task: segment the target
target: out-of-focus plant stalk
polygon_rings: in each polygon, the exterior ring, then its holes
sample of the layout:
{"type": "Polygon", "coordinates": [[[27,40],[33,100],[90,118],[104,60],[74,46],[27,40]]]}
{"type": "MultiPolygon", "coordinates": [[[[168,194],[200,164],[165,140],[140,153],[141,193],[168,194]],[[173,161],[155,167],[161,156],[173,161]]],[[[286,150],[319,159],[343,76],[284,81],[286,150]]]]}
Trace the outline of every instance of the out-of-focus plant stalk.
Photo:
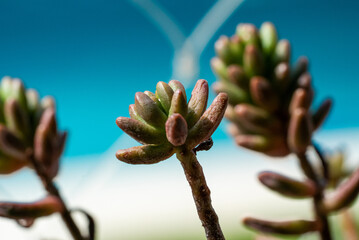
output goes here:
{"type": "Polygon", "coordinates": [[[309,179],[313,181],[316,187],[316,191],[313,197],[313,204],[315,215],[316,220],[320,227],[319,226],[319,231],[318,231],[321,239],[324,240],[331,240],[332,238],[330,231],[330,228],[327,214],[322,207],[322,203],[324,196],[324,191],[325,189],[319,178],[315,174],[313,166],[310,163],[305,153],[297,153],[297,156],[300,162],[300,165],[304,173],[309,179]]]}
{"type": "Polygon", "coordinates": [[[10,202],[0,202],[0,216],[14,220],[23,227],[31,227],[37,218],[44,217],[56,213],[60,213],[74,240],[93,240],[95,233],[95,225],[94,220],[87,212],[81,211],[87,218],[89,222],[89,232],[88,237],[82,236],[81,232],[71,216],[72,211],[68,209],[53,180],[57,176],[60,165],[60,158],[64,149],[67,133],[59,131],[57,125],[55,106],[55,100],[50,96],[40,99],[38,92],[33,89],[26,89],[23,83],[20,79],[14,79],[10,77],[5,77],[1,80],[0,87],[0,174],[10,174],[19,170],[25,167],[33,168],[36,173],[41,180],[49,195],[38,201],[30,203],[10,202]]]}
{"type": "Polygon", "coordinates": [[[217,214],[212,206],[210,194],[210,190],[207,185],[203,171],[201,166],[199,163],[193,150],[189,150],[184,148],[184,149],[177,153],[177,157],[180,161],[185,173],[188,182],[191,187],[193,196],[199,217],[205,230],[207,239],[210,240],[221,240],[225,238],[220,227],[217,214]]]}
{"type": "Polygon", "coordinates": [[[35,159],[34,154],[30,153],[29,152],[28,157],[29,161],[32,165],[37,175],[38,175],[41,180],[44,187],[49,194],[55,196],[60,200],[60,204],[62,205],[62,210],[60,213],[63,220],[69,231],[74,239],[75,240],[86,240],[82,235],[80,231],[72,217],[69,210],[66,205],[59,191],[55,185],[54,184],[52,180],[48,175],[42,165],[38,163],[39,162],[35,159]]]}

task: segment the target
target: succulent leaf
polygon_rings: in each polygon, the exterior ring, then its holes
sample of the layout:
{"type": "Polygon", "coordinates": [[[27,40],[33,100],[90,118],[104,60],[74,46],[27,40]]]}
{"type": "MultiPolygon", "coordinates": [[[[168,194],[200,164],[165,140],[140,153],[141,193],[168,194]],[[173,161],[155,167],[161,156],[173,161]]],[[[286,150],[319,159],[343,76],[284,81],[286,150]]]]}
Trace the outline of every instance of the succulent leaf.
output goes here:
{"type": "Polygon", "coordinates": [[[163,137],[164,133],[165,132],[161,132],[160,130],[138,120],[124,117],[118,117],[116,121],[116,124],[125,132],[137,141],[144,144],[156,144],[163,143],[163,138],[159,137],[162,135],[163,137]]]}
{"type": "Polygon", "coordinates": [[[288,143],[291,150],[296,153],[305,153],[307,148],[311,143],[311,138],[313,129],[312,124],[310,120],[308,112],[305,109],[301,108],[297,108],[293,113],[291,117],[289,126],[288,135],[288,143]]]}
{"type": "Polygon", "coordinates": [[[133,164],[152,164],[157,163],[166,159],[170,157],[174,154],[174,147],[169,144],[163,144],[161,145],[146,145],[138,146],[122,150],[118,150],[116,154],[116,157],[120,160],[126,163],[133,164]]]}
{"type": "Polygon", "coordinates": [[[166,113],[168,113],[171,105],[171,100],[174,93],[173,89],[166,83],[164,82],[159,82],[156,87],[156,96],[162,105],[162,106],[166,113]]]}
{"type": "Polygon", "coordinates": [[[22,203],[4,202],[0,202],[0,216],[17,220],[26,219],[35,219],[41,217],[48,216],[57,212],[63,212],[63,205],[57,197],[53,196],[48,196],[43,199],[32,203],[22,203]]]}
{"type": "Polygon", "coordinates": [[[211,136],[218,126],[222,119],[228,103],[228,96],[224,93],[220,93],[214,100],[209,108],[205,111],[201,117],[197,122],[190,130],[188,134],[188,139],[186,143],[191,148],[206,140],[211,136]]]}
{"type": "Polygon", "coordinates": [[[270,189],[279,193],[285,196],[295,198],[303,198],[312,197],[316,192],[316,188],[314,183],[309,180],[305,182],[295,180],[285,176],[272,172],[262,172],[257,176],[261,183],[270,189]]]}
{"type": "Polygon", "coordinates": [[[254,229],[263,233],[277,234],[288,235],[297,235],[304,234],[309,232],[318,231],[319,227],[319,225],[315,222],[314,221],[302,220],[284,221],[280,222],[268,221],[248,217],[243,220],[243,223],[248,227],[254,229]]]}
{"type": "Polygon", "coordinates": [[[189,129],[190,128],[197,122],[202,115],[206,109],[208,98],[208,84],[206,80],[200,79],[202,80],[198,80],[192,92],[191,97],[188,103],[188,113],[186,118],[189,129]]]}

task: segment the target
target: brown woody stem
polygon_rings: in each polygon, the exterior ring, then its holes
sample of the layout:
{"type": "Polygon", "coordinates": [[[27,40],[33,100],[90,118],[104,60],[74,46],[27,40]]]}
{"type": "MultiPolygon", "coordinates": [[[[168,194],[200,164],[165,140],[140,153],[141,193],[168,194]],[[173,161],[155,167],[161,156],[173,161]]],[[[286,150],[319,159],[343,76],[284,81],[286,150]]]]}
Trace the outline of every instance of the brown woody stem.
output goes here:
{"type": "Polygon", "coordinates": [[[177,157],[180,161],[184,170],[187,180],[192,189],[192,193],[195,203],[199,217],[205,230],[206,236],[208,240],[223,240],[225,239],[219,224],[218,217],[211,203],[210,190],[207,185],[203,171],[201,166],[199,163],[193,150],[182,149],[181,151],[177,152],[177,157]]]}
{"type": "Polygon", "coordinates": [[[315,183],[317,189],[316,193],[313,198],[313,202],[315,215],[317,221],[321,227],[319,232],[321,240],[331,240],[332,238],[331,236],[327,213],[323,211],[322,207],[321,207],[324,196],[324,188],[322,183],[320,179],[316,174],[305,153],[304,154],[298,153],[297,152],[297,156],[300,162],[301,167],[305,175],[315,183]]]}
{"type": "Polygon", "coordinates": [[[60,193],[55,185],[52,180],[52,179],[49,178],[43,165],[38,162],[35,158],[33,154],[29,154],[29,160],[37,174],[42,181],[44,187],[48,193],[58,198],[63,206],[63,211],[61,212],[61,216],[72,236],[74,240],[85,240],[76,224],[73,219],[60,193]]]}

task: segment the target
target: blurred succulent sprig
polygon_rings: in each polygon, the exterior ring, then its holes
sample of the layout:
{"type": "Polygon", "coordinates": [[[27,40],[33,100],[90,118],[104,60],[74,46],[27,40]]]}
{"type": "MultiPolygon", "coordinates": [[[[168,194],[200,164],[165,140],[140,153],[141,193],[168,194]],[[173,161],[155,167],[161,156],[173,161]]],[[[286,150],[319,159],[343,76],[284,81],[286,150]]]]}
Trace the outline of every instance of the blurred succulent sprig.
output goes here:
{"type": "Polygon", "coordinates": [[[294,153],[297,157],[306,179],[298,180],[272,172],[263,172],[258,175],[260,182],[270,189],[286,197],[297,198],[312,198],[314,207],[314,220],[299,220],[276,222],[250,218],[243,219],[245,225],[260,232],[272,234],[298,235],[310,232],[318,232],[322,240],[328,240],[332,239],[328,219],[328,215],[346,208],[352,204],[359,192],[359,170],[355,171],[342,185],[336,186],[334,192],[329,196],[326,192],[327,187],[331,186],[343,177],[340,169],[342,163],[339,157],[329,163],[317,145],[313,144],[312,139],[313,132],[320,127],[330,111],[332,104],[330,99],[325,100],[316,111],[312,111],[311,107],[314,96],[311,77],[308,71],[308,59],[302,56],[293,68],[290,64],[291,53],[289,40],[278,40],[277,31],[272,23],[264,22],[259,30],[253,24],[239,24],[234,36],[230,38],[223,36],[216,42],[215,47],[217,55],[211,62],[212,68],[220,80],[212,86],[217,93],[226,92],[229,97],[229,105],[225,114],[226,118],[230,121],[229,131],[238,145],[271,156],[279,157],[294,153]],[[321,163],[319,172],[317,171],[306,155],[307,151],[310,146],[314,148],[321,163]],[[334,170],[332,164],[337,164],[334,170]]]}
{"type": "Polygon", "coordinates": [[[273,23],[264,22],[259,30],[253,24],[239,24],[233,37],[222,36],[215,44],[215,48],[217,55],[210,63],[219,80],[212,86],[217,93],[226,92],[229,97],[229,104],[225,116],[230,122],[229,131],[234,138],[237,144],[243,147],[273,156],[285,156],[292,152],[303,151],[309,143],[312,133],[321,125],[328,113],[332,104],[330,99],[325,100],[316,111],[311,112],[310,108],[314,94],[311,77],[308,71],[308,59],[302,56],[293,68],[290,64],[291,49],[289,41],[285,39],[279,40],[273,23]],[[299,130],[299,135],[293,136],[299,130]]]}
{"type": "MultiPolygon", "coordinates": [[[[33,169],[41,180],[45,188],[49,195],[43,199],[32,203],[20,203],[0,202],[0,216],[16,220],[21,226],[30,227],[37,218],[50,215],[54,213],[60,213],[74,239],[79,240],[85,240],[72,217],[71,214],[57,188],[53,183],[53,179],[57,176],[59,169],[59,160],[61,156],[65,145],[66,137],[67,133],[58,131],[55,110],[55,100],[50,96],[46,96],[40,100],[38,92],[33,89],[26,89],[22,81],[16,78],[5,77],[1,80],[0,89],[0,174],[10,174],[24,167],[29,167],[33,169]]],[[[92,217],[87,219],[92,222],[92,217]]]]}
{"type": "Polygon", "coordinates": [[[135,96],[135,104],[129,106],[130,118],[122,117],[117,118],[116,124],[126,133],[143,145],[121,150],[116,153],[117,158],[124,162],[132,164],[153,164],[167,159],[176,153],[177,157],[181,163],[188,181],[192,189],[192,193],[197,209],[198,214],[206,233],[207,239],[217,240],[224,239],[223,234],[218,221],[218,217],[211,204],[210,191],[207,185],[202,168],[196,157],[196,151],[201,150],[208,150],[211,145],[209,140],[221,121],[223,117],[228,101],[227,94],[221,93],[215,98],[210,107],[206,110],[208,95],[208,83],[204,80],[200,80],[196,83],[190,99],[188,103],[186,93],[183,85],[179,81],[173,80],[168,83],[163,82],[159,82],[156,87],[156,92],[154,93],[147,91],[143,92],[137,92],[135,96]]]}

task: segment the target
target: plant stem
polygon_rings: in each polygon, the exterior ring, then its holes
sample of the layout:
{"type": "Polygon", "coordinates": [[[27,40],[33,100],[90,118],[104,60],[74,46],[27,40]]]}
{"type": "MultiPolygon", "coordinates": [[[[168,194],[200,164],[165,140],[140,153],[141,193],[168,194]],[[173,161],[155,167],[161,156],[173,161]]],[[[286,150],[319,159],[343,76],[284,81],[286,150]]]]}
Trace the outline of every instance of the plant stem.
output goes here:
{"type": "Polygon", "coordinates": [[[321,207],[323,198],[324,198],[324,188],[321,182],[321,181],[315,173],[315,172],[306,155],[307,154],[298,154],[297,152],[297,156],[300,162],[301,167],[306,176],[313,181],[316,186],[317,190],[315,195],[313,197],[313,201],[314,209],[316,220],[319,224],[321,227],[319,232],[321,240],[330,240],[332,239],[331,235],[330,230],[327,214],[323,211],[321,207]]]}
{"type": "Polygon", "coordinates": [[[211,203],[210,190],[207,185],[203,171],[201,166],[199,163],[193,150],[182,149],[181,151],[177,152],[177,157],[180,161],[185,173],[188,182],[191,187],[193,196],[199,217],[205,230],[206,236],[208,240],[223,240],[225,239],[219,224],[218,217],[211,203]]]}
{"type": "Polygon", "coordinates": [[[30,154],[29,157],[30,163],[33,165],[34,169],[39,177],[42,181],[44,187],[48,193],[52,195],[57,197],[62,205],[63,209],[62,213],[61,211],[61,216],[72,236],[74,240],[85,240],[76,224],[73,219],[60,193],[54,184],[52,180],[48,176],[42,164],[39,163],[35,158],[33,154],[30,154]]]}
{"type": "Polygon", "coordinates": [[[328,181],[330,177],[329,174],[330,174],[329,171],[329,167],[327,162],[320,148],[316,143],[312,142],[312,145],[321,162],[323,170],[323,175],[326,181],[328,181]]]}

